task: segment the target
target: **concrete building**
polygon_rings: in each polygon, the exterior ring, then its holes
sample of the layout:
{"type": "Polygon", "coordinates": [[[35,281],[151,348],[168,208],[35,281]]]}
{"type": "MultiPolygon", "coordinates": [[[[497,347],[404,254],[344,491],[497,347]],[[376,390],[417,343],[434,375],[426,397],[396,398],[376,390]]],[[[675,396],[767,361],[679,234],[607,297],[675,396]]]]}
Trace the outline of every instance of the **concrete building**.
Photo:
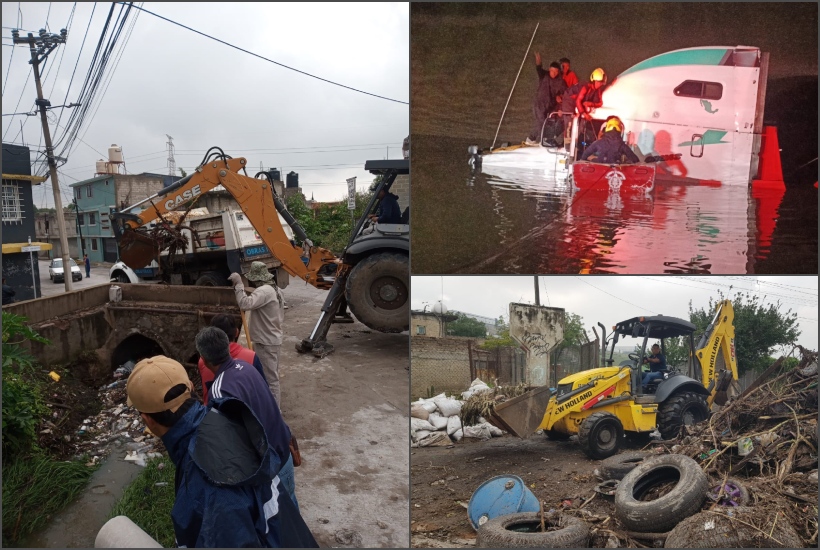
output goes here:
{"type": "Polygon", "coordinates": [[[81,254],[85,252],[92,262],[116,262],[118,258],[118,250],[109,218],[111,208],[123,209],[162,190],[166,185],[167,176],[152,174],[131,175],[125,174],[103,174],[90,179],[71,184],[74,199],[77,205],[77,234],[76,241],[81,254]]]}
{"type": "Polygon", "coordinates": [[[39,267],[36,253],[32,254],[21,251],[25,247],[32,245],[40,246],[41,250],[50,248],[50,244],[38,242],[36,236],[32,186],[41,184],[47,178],[31,175],[31,161],[29,147],[3,143],[2,148],[2,276],[15,291],[14,301],[29,300],[40,296],[39,267]]]}
{"type": "MultiPolygon", "coordinates": [[[[38,256],[42,259],[60,258],[62,254],[56,212],[50,211],[38,211],[35,215],[35,233],[38,241],[51,244],[51,250],[41,250],[38,256]]],[[[78,240],[77,221],[77,212],[64,210],[64,217],[70,257],[76,259],[81,259],[82,257],[78,240]]]]}
{"type": "Polygon", "coordinates": [[[411,311],[411,335],[436,338],[441,338],[446,336],[446,323],[454,321],[459,317],[448,313],[440,314],[427,311],[417,311],[411,311]]]}

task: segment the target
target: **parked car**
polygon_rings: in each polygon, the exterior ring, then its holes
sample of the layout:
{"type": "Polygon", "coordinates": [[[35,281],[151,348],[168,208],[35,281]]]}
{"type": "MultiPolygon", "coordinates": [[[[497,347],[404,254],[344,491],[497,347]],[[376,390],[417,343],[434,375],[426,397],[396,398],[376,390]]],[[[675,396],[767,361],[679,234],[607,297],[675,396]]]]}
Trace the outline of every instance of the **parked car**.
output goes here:
{"type": "MultiPolygon", "coordinates": [[[[64,282],[64,273],[62,259],[60,258],[54,258],[49,265],[49,276],[53,283],[64,282]]],[[[82,273],[75,260],[70,258],[70,268],[73,282],[82,280],[82,273]]]]}

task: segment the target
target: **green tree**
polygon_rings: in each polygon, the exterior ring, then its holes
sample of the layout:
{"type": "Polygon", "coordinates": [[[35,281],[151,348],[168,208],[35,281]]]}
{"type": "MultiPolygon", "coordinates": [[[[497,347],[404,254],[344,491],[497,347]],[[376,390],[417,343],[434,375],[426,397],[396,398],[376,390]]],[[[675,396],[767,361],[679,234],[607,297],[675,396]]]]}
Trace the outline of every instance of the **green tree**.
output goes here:
{"type": "Polygon", "coordinates": [[[178,169],[182,177],[183,178],[187,177],[187,173],[182,167],[178,168],[178,169]]]}
{"type": "Polygon", "coordinates": [[[566,312],[565,316],[563,332],[563,340],[555,349],[552,361],[555,363],[559,363],[563,354],[566,349],[579,346],[587,342],[587,338],[584,329],[584,325],[583,318],[579,315],[570,312],[566,312]]]}
{"type": "Polygon", "coordinates": [[[480,347],[482,349],[489,350],[493,350],[504,347],[519,347],[519,344],[513,340],[509,333],[509,327],[505,325],[499,329],[499,333],[497,337],[487,339],[480,347]]]}
{"type": "Polygon", "coordinates": [[[347,205],[347,195],[335,203],[320,204],[316,210],[310,209],[301,196],[293,195],[287,199],[286,204],[289,211],[302,226],[308,236],[315,245],[330,249],[336,254],[340,254],[349,241],[355,225],[363,214],[372,196],[369,191],[356,193],[356,206],[352,217],[347,205]]]}
{"type": "Polygon", "coordinates": [[[460,336],[480,338],[486,338],[486,325],[483,323],[465,315],[466,314],[460,313],[458,315],[458,319],[447,324],[447,334],[453,336],[460,336]]]}
{"type": "MultiPolygon", "coordinates": [[[[794,345],[801,333],[796,314],[789,309],[783,313],[780,301],[766,303],[766,298],[748,293],[737,292],[731,300],[734,311],[735,345],[739,375],[751,370],[760,370],[770,366],[770,356],[777,347],[794,345]]],[[[727,298],[720,290],[717,299],[710,298],[708,308],[694,309],[690,301],[689,311],[690,321],[697,326],[695,337],[696,343],[713,319],[718,302],[727,298]]]]}

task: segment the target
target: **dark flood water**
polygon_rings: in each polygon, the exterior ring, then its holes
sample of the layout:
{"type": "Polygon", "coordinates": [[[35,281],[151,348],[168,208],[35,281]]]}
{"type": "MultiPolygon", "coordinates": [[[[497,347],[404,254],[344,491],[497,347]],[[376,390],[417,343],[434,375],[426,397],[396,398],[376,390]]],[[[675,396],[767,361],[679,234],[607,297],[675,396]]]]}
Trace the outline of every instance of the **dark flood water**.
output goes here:
{"type": "MultiPolygon", "coordinates": [[[[764,25],[715,26],[713,18],[696,18],[681,4],[647,4],[635,14],[619,12],[635,8],[614,6],[603,14],[570,4],[537,4],[508,15],[503,7],[411,5],[411,59],[412,273],[629,273],[636,274],[691,273],[737,274],[754,273],[817,273],[818,240],[817,143],[816,8],[801,20],[785,22],[791,12],[770,4],[767,8],[774,18],[764,25]],[[536,23],[541,25],[508,106],[497,142],[522,142],[532,123],[532,99],[538,84],[531,52],[540,51],[545,59],[568,56],[582,81],[598,65],[614,76],[643,59],[673,49],[716,44],[750,44],[771,52],[764,123],[777,125],[786,187],[785,193],[754,193],[745,187],[657,186],[652,199],[613,201],[605,195],[578,194],[529,172],[471,176],[467,152],[469,144],[488,149],[536,23]],[[594,29],[609,29],[613,27],[641,32],[642,40],[634,40],[635,33],[603,33],[600,40],[577,40],[594,29]],[[776,23],[794,30],[777,43],[768,39],[764,28],[776,23]],[[809,59],[798,52],[812,51],[809,59]]],[[[739,5],[720,5],[733,22],[739,5]]]]}
{"type": "Polygon", "coordinates": [[[753,273],[817,273],[817,192],[812,186],[790,187],[785,194],[754,196],[745,187],[657,186],[654,197],[615,200],[602,193],[571,192],[566,186],[548,181],[538,174],[518,171],[498,176],[483,174],[473,175],[466,158],[469,140],[413,135],[412,273],[622,273],[645,274],[671,273],[730,274],[753,273]]]}

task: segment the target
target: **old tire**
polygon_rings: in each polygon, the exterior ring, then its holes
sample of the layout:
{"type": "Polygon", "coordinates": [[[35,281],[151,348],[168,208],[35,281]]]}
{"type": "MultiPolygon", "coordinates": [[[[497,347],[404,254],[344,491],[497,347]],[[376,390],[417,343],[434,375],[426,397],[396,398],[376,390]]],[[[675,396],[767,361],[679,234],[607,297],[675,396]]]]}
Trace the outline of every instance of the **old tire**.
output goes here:
{"type": "Polygon", "coordinates": [[[345,296],[350,310],[357,319],[370,328],[381,332],[392,333],[407,331],[409,327],[410,304],[409,295],[409,265],[408,256],[390,252],[382,252],[367,257],[355,266],[348,277],[345,296]]]}
{"type": "Polygon", "coordinates": [[[126,273],[120,270],[119,270],[115,272],[115,278],[117,282],[122,284],[129,283],[131,282],[129,278],[126,274],[126,273]]]}
{"type": "Polygon", "coordinates": [[[619,419],[613,414],[607,412],[593,413],[583,421],[580,427],[578,437],[582,450],[588,457],[598,460],[607,458],[617,453],[623,436],[623,427],[619,419]]]}
{"type": "Polygon", "coordinates": [[[604,480],[621,480],[631,471],[651,455],[647,453],[637,452],[628,452],[615,455],[603,460],[599,468],[601,476],[604,480]]]}
{"type": "Polygon", "coordinates": [[[685,392],[671,396],[659,406],[658,421],[658,428],[664,440],[673,439],[679,435],[681,426],[692,425],[707,419],[709,415],[709,409],[705,399],[702,395],[691,392],[685,392]]]}
{"type": "Polygon", "coordinates": [[[558,527],[557,530],[542,532],[519,532],[512,529],[536,525],[540,526],[541,517],[539,513],[530,512],[500,516],[488,521],[477,530],[476,547],[483,548],[587,548],[589,537],[589,526],[582,520],[568,515],[552,516],[546,516],[545,524],[550,527],[558,527]]]}
{"type": "Polygon", "coordinates": [[[212,287],[229,286],[228,279],[220,273],[212,271],[203,273],[195,282],[195,286],[208,286],[212,287]]]}
{"type": "Polygon", "coordinates": [[[555,430],[545,430],[544,432],[547,438],[554,441],[566,441],[571,438],[571,434],[566,433],[555,430]]]}
{"type": "Polygon", "coordinates": [[[795,530],[781,514],[774,523],[774,514],[769,514],[765,521],[761,523],[759,514],[755,514],[754,509],[746,507],[734,507],[723,509],[716,509],[717,513],[701,512],[684,519],[669,533],[665,543],[665,548],[799,548],[805,546],[795,530]],[[708,522],[714,522],[714,528],[705,531],[704,526],[708,522]],[[755,529],[747,524],[757,525],[759,529],[755,529]],[[725,512],[732,511],[731,517],[725,512]]]}
{"type": "Polygon", "coordinates": [[[627,529],[642,532],[667,532],[682,520],[698,512],[707,497],[708,479],[696,461],[686,456],[673,454],[650,457],[637,466],[622,479],[615,494],[615,515],[627,529]],[[675,482],[671,491],[657,498],[647,501],[640,500],[652,489],[667,482],[675,482]]]}

